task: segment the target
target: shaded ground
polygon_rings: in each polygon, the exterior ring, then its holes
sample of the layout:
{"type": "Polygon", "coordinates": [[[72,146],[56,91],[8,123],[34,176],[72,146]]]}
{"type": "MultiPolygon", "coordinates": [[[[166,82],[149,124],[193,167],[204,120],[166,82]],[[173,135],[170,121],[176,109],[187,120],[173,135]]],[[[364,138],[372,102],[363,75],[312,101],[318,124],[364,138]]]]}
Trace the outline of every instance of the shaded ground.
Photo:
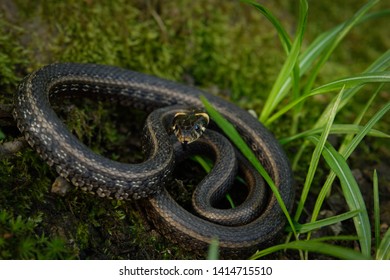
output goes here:
{"type": "MultiPolygon", "coordinates": [[[[23,76],[40,66],[57,61],[92,62],[116,65],[198,86],[229,99],[246,108],[261,110],[265,98],[285,58],[276,34],[267,21],[253,9],[232,1],[172,1],[113,1],[109,5],[102,1],[72,1],[56,4],[0,0],[0,104],[10,104],[18,83],[23,76]]],[[[0,258],[148,259],[186,259],[199,258],[169,243],[143,221],[136,205],[96,198],[72,189],[63,197],[50,191],[56,176],[28,146],[10,157],[0,158],[0,258]]],[[[119,111],[110,111],[102,104],[84,102],[76,106],[70,104],[58,109],[75,134],[93,149],[109,157],[126,161],[140,160],[139,152],[133,153],[129,146],[136,147],[138,136],[131,131],[139,131],[138,122],[129,121],[136,127],[123,126],[126,122],[117,122],[127,116],[119,111]]],[[[359,27],[349,35],[324,69],[318,84],[361,71],[390,47],[387,22],[383,19],[359,27]]],[[[372,215],[372,174],[374,169],[379,171],[382,229],[387,230],[390,220],[389,141],[368,138],[352,156],[349,162],[361,188],[368,207],[372,215]]],[[[318,34],[351,16],[365,1],[349,3],[310,1],[310,14],[306,40],[306,45],[318,34]]],[[[273,1],[267,4],[293,33],[296,22],[296,4],[292,1],[273,1]]],[[[309,129],[330,99],[327,95],[313,100],[304,112],[300,130],[309,129]]],[[[332,215],[344,212],[346,206],[336,182],[331,196],[327,199],[323,215],[332,215]]],[[[350,122],[368,100],[369,87],[339,117],[340,124],[350,122]]],[[[310,159],[311,152],[306,155],[295,172],[298,196],[310,159]]],[[[351,223],[347,223],[317,232],[319,236],[330,234],[353,234],[351,223]]],[[[290,124],[288,116],[270,128],[278,138],[287,137],[290,124]]],[[[0,123],[5,143],[15,139],[21,135],[14,126],[0,123]]],[[[390,99],[388,86],[375,103],[372,112],[390,99]]],[[[315,179],[319,187],[326,180],[327,169],[324,163],[315,179]]],[[[304,219],[308,219],[316,197],[314,189],[309,199],[304,219]]],[[[301,142],[284,147],[292,160],[301,142]]],[[[295,252],[275,254],[272,258],[297,258],[295,252]]],[[[389,122],[381,122],[377,128],[389,132],[389,122]]],[[[336,144],[341,140],[335,136],[332,140],[336,144]]],[[[193,184],[192,180],[182,179],[187,184],[193,184]]],[[[313,255],[314,258],[328,258],[324,256],[313,255]]],[[[181,176],[184,170],[177,170],[181,176]]]]}

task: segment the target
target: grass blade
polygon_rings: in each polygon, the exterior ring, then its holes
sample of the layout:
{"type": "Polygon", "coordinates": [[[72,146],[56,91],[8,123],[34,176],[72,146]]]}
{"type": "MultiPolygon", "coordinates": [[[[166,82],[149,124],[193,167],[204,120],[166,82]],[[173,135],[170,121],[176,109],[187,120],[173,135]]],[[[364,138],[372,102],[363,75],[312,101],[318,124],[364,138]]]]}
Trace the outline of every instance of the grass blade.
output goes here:
{"type": "Polygon", "coordinates": [[[390,110],[390,102],[389,102],[383,106],[367,123],[359,133],[355,136],[347,147],[342,152],[343,157],[346,158],[354,151],[357,146],[361,141],[368,133],[375,124],[390,110]]]}
{"type": "Polygon", "coordinates": [[[373,179],[373,188],[374,208],[374,223],[375,243],[375,248],[377,252],[380,244],[380,206],[379,199],[378,180],[377,172],[378,171],[374,170],[373,179]]]}
{"type": "MultiPolygon", "coordinates": [[[[388,50],[366,69],[363,73],[372,73],[385,71],[389,69],[390,67],[390,50],[388,50]]],[[[360,85],[346,90],[340,105],[339,109],[342,109],[357,92],[361,89],[362,85],[360,85]]],[[[324,111],[320,118],[319,117],[314,127],[319,127],[323,126],[326,121],[326,117],[327,113],[330,109],[332,103],[330,103],[324,111]]]]}
{"type": "Polygon", "coordinates": [[[367,3],[349,19],[345,21],[342,27],[333,39],[331,40],[329,45],[324,49],[324,53],[319,57],[319,60],[315,66],[311,71],[306,85],[303,93],[310,92],[320,70],[323,66],[329,59],[330,56],[341,41],[348,33],[359,21],[368,11],[370,9],[380,1],[378,0],[372,0],[367,3]]]}
{"type": "MultiPolygon", "coordinates": [[[[337,35],[342,29],[345,23],[343,23],[325,32],[318,36],[309,46],[299,57],[299,75],[301,76],[309,70],[313,64],[323,53],[335,39],[334,39],[337,35]]],[[[390,10],[382,10],[384,11],[375,12],[365,15],[355,24],[359,24],[366,21],[382,17],[389,16],[390,10]]],[[[290,89],[292,80],[289,77],[284,83],[281,88],[281,95],[285,96],[290,89]]],[[[348,97],[347,91],[344,98],[348,97]]],[[[378,60],[383,62],[383,59],[378,60]]],[[[372,68],[371,72],[375,71],[372,68]]],[[[382,69],[378,69],[378,71],[382,69]]]]}
{"type": "Polygon", "coordinates": [[[291,45],[291,41],[289,36],[285,29],[282,25],[280,21],[273,15],[271,11],[261,4],[250,0],[241,0],[241,2],[243,2],[247,3],[251,5],[263,14],[274,27],[276,30],[286,54],[290,53],[291,45]]]}
{"type": "Polygon", "coordinates": [[[208,255],[207,259],[210,260],[218,260],[219,258],[219,243],[218,239],[214,238],[211,241],[211,242],[208,249],[208,255]]]}
{"type": "Polygon", "coordinates": [[[368,83],[383,83],[390,82],[390,71],[383,71],[385,72],[363,73],[358,75],[352,76],[334,81],[319,87],[311,91],[311,94],[318,94],[332,91],[337,90],[343,87],[350,88],[362,85],[368,83]]]}
{"type": "MultiPolygon", "coordinates": [[[[341,31],[345,27],[345,22],[319,35],[308,47],[302,54],[300,57],[300,70],[301,74],[306,73],[318,58],[329,46],[335,39],[335,38],[341,31]]],[[[382,17],[388,17],[390,14],[390,10],[381,10],[383,11],[374,12],[365,15],[357,21],[355,25],[362,23],[366,21],[382,17]]]]}
{"type": "MultiPolygon", "coordinates": [[[[363,126],[352,124],[333,124],[330,130],[330,134],[356,134],[362,130],[363,126]]],[[[319,128],[308,130],[292,136],[280,139],[279,142],[283,145],[301,138],[305,138],[309,136],[314,135],[320,134],[323,130],[324,128],[322,127],[320,128],[319,128]]],[[[373,137],[384,138],[390,138],[390,134],[387,134],[381,131],[373,129],[372,129],[366,134],[373,137]]]]}
{"type": "MultiPolygon", "coordinates": [[[[302,250],[319,253],[332,256],[340,259],[355,260],[368,259],[370,258],[352,249],[342,247],[319,241],[322,239],[316,239],[318,240],[295,241],[270,247],[264,250],[258,252],[253,255],[250,259],[256,259],[260,258],[277,251],[289,249],[302,250]]],[[[340,236],[339,238],[332,237],[331,240],[354,240],[357,238],[351,237],[344,237],[340,236]]]]}
{"type": "Polygon", "coordinates": [[[321,155],[323,149],[325,144],[335,117],[337,110],[338,105],[341,99],[343,91],[341,91],[328,117],[328,122],[325,127],[322,133],[313,153],[303,188],[300,200],[298,204],[296,212],[294,218],[295,220],[299,220],[299,218],[304,208],[305,203],[316,171],[321,155]]]}
{"type": "MultiPolygon", "coordinates": [[[[295,106],[309,97],[319,94],[341,89],[342,87],[349,88],[359,86],[369,83],[390,83],[390,71],[383,71],[385,72],[365,73],[360,74],[353,76],[351,76],[337,80],[319,87],[295,100],[288,104],[279,111],[270,117],[264,124],[268,125],[277,119],[295,106]]],[[[326,117],[323,118],[326,119],[326,117]]]]}
{"type": "MultiPolygon", "coordinates": [[[[319,57],[318,61],[314,67],[310,72],[308,76],[308,80],[305,85],[302,91],[304,95],[309,92],[310,92],[319,73],[321,68],[325,65],[333,51],[350,30],[360,19],[370,8],[378,2],[378,0],[373,0],[368,3],[364,6],[351,18],[346,21],[335,35],[329,42],[323,52],[319,57]]],[[[294,134],[294,130],[298,125],[299,118],[304,102],[303,101],[293,110],[293,120],[292,131],[294,134]]],[[[297,89],[293,85],[294,99],[296,99],[299,95],[296,94],[297,89]]],[[[294,85],[297,83],[294,80],[294,85]]]]}
{"type": "MultiPolygon", "coordinates": [[[[280,39],[282,45],[287,55],[289,55],[291,48],[292,44],[288,34],[285,29],[277,18],[264,6],[258,3],[248,0],[242,0],[242,2],[246,2],[253,6],[263,14],[273,25],[277,32],[280,39]]],[[[298,98],[300,94],[300,87],[299,85],[300,79],[299,58],[295,63],[293,69],[293,73],[292,75],[294,99],[298,98]]],[[[295,112],[296,111],[295,117],[291,127],[292,131],[296,130],[299,113],[297,111],[300,108],[296,108],[295,112]]],[[[303,33],[306,23],[303,23],[302,29],[298,27],[298,32],[297,36],[303,37],[303,33]]],[[[284,97],[285,93],[286,92],[282,89],[285,82],[284,80],[282,83],[283,84],[280,91],[282,98],[284,97]]],[[[301,11],[300,14],[305,14],[306,12],[301,11]]],[[[291,80],[288,76],[286,80],[291,80]]],[[[301,7],[305,8],[304,7],[301,2],[301,7]]],[[[308,5],[305,2],[304,5],[308,5]]]]}
{"type": "MultiPolygon", "coordinates": [[[[298,233],[305,233],[325,227],[348,219],[352,218],[358,214],[360,212],[357,210],[353,211],[351,211],[338,215],[320,220],[317,221],[304,224],[296,224],[296,229],[298,233]]],[[[292,230],[288,227],[287,226],[287,231],[291,231],[292,230]]]]}
{"type": "Polygon", "coordinates": [[[381,260],[390,260],[390,229],[388,229],[383,238],[381,242],[376,255],[376,259],[381,260]]]}
{"type": "MultiPolygon", "coordinates": [[[[308,71],[315,61],[320,60],[317,64],[311,75],[303,94],[305,95],[309,92],[316,77],[323,64],[327,61],[330,55],[339,43],[342,40],[352,27],[366,20],[388,15],[389,11],[385,11],[366,15],[369,9],[376,4],[377,4],[378,0],[372,0],[364,6],[350,19],[329,31],[322,34],[314,41],[302,55],[297,58],[297,61],[301,61],[299,64],[299,77],[308,71]]],[[[278,102],[275,104],[278,104],[291,88],[291,84],[292,80],[291,77],[287,77],[287,79],[283,80],[281,85],[279,85],[278,102]]],[[[259,119],[266,125],[272,122],[268,119],[274,107],[268,107],[272,103],[267,100],[268,104],[266,103],[259,119]]]]}
{"type": "Polygon", "coordinates": [[[282,89],[285,82],[290,76],[293,71],[294,67],[297,63],[300,51],[307,19],[307,12],[308,6],[306,0],[300,0],[300,13],[298,27],[296,36],[288,56],[276,80],[266,101],[262,112],[259,118],[260,121],[264,123],[268,118],[271,113],[274,109],[284,97],[282,89]]]}
{"type": "MultiPolygon", "coordinates": [[[[323,149],[323,156],[327,163],[337,176],[339,178],[344,195],[345,198],[350,210],[359,210],[358,215],[353,218],[361,249],[363,255],[368,258],[370,256],[371,244],[371,235],[370,224],[367,211],[364,202],[361,192],[352,173],[343,156],[338,153],[328,142],[323,149]]],[[[310,135],[309,140],[310,140],[317,144],[320,140],[315,137],[310,135]]]]}
{"type": "MultiPolygon", "coordinates": [[[[353,124],[358,125],[359,125],[364,116],[374,100],[381,90],[384,84],[382,82],[377,88],[375,92],[374,92],[365,106],[363,110],[361,110],[358,116],[355,120],[353,124]]],[[[325,125],[326,121],[325,117],[327,112],[329,112],[330,108],[333,106],[329,106],[335,102],[331,99],[330,105],[329,103],[325,110],[317,121],[313,128],[314,129],[318,128],[320,123],[324,125],[325,125]]],[[[292,166],[294,171],[302,154],[307,145],[308,141],[305,141],[301,147],[300,146],[299,150],[294,158],[292,166]]],[[[348,143],[352,140],[353,136],[351,133],[344,138],[339,150],[341,152],[348,143]]],[[[343,95],[342,100],[339,106],[339,111],[342,104],[343,100],[345,100],[345,95],[352,91],[347,89],[343,95]]],[[[328,177],[327,182],[331,182],[329,180],[332,175],[328,177]]],[[[352,90],[355,91],[356,87],[352,90]]],[[[311,217],[315,219],[315,216],[311,217]]]]}
{"type": "MultiPolygon", "coordinates": [[[[348,143],[344,149],[340,150],[340,153],[346,160],[368,132],[390,109],[390,101],[382,108],[371,118],[360,132],[348,143]]],[[[315,221],[317,218],[324,200],[329,192],[329,191],[336,176],[335,172],[331,171],[318,196],[312,213],[312,217],[311,221],[315,221]]],[[[363,110],[362,114],[358,118],[360,120],[366,110],[363,110]]],[[[310,238],[310,233],[307,237],[310,238]]]]}

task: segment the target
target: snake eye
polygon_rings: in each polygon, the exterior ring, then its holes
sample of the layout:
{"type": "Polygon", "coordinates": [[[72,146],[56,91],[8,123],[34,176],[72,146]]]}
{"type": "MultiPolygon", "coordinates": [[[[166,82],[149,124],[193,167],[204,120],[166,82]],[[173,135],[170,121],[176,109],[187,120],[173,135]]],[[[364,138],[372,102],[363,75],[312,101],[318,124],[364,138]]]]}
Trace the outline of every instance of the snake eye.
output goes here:
{"type": "Polygon", "coordinates": [[[199,124],[195,124],[194,127],[195,130],[198,131],[200,130],[200,128],[199,124]]]}

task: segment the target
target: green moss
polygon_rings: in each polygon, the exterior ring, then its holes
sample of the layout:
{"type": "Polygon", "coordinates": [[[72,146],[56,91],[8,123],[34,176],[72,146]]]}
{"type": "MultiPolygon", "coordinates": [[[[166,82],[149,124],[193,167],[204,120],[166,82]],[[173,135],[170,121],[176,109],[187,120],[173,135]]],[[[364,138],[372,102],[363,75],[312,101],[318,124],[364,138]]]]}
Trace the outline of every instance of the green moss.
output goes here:
{"type": "Polygon", "coordinates": [[[64,241],[58,238],[47,238],[44,233],[38,235],[35,231],[42,222],[42,213],[39,213],[26,219],[19,215],[16,217],[12,214],[4,210],[0,210],[0,259],[66,259],[74,257],[74,253],[65,246],[64,241]]]}
{"type": "Polygon", "coordinates": [[[26,55],[28,51],[24,49],[21,45],[15,38],[21,35],[22,30],[11,24],[5,20],[0,12],[0,78],[0,103],[9,103],[11,99],[13,90],[15,86],[21,79],[20,70],[26,67],[27,63],[26,55]]]}
{"type": "Polygon", "coordinates": [[[176,80],[190,79],[197,85],[211,89],[220,89],[227,95],[237,100],[241,96],[251,96],[264,94],[283,59],[277,42],[274,32],[269,33],[269,26],[256,12],[236,3],[225,3],[221,9],[216,9],[216,1],[199,1],[195,4],[190,1],[168,1],[156,6],[129,5],[120,1],[108,5],[105,1],[84,2],[80,3],[71,1],[67,4],[46,2],[40,6],[23,1],[20,6],[27,18],[36,17],[44,37],[30,38],[30,42],[40,50],[40,40],[45,39],[44,55],[46,62],[55,61],[67,61],[90,62],[117,65],[176,80]],[[230,12],[237,9],[242,13],[249,13],[248,18],[235,15],[233,20],[230,12]],[[241,42],[236,45],[231,42],[241,42]]]}

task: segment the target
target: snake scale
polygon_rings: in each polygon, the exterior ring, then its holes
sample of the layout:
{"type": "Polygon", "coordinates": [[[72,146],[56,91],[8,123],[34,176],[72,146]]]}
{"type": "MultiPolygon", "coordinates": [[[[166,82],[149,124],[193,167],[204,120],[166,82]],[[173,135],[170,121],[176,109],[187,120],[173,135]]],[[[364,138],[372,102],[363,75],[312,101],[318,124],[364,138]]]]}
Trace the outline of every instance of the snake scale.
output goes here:
{"type": "Polygon", "coordinates": [[[198,89],[144,74],[111,66],[89,64],[59,63],[46,66],[30,74],[21,82],[14,101],[14,117],[20,130],[28,142],[51,167],[74,185],[85,191],[104,197],[116,199],[137,200],[160,232],[171,240],[195,251],[204,252],[214,237],[218,239],[221,252],[234,255],[251,252],[269,245],[278,237],[285,225],[285,218],[274,196],[250,166],[218,132],[208,129],[200,139],[189,145],[187,153],[213,155],[215,166],[211,173],[203,179],[193,198],[195,211],[187,211],[176,202],[167,190],[176,164],[181,161],[181,146],[177,143],[173,143],[166,129],[174,113],[188,107],[203,108],[199,96],[204,95],[214,107],[235,127],[263,165],[274,181],[287,207],[291,208],[294,194],[292,174],[287,158],[277,141],[267,129],[250,114],[227,101],[198,89]],[[144,127],[144,151],[147,159],[142,163],[132,164],[117,162],[94,153],[70,132],[51,107],[52,98],[62,98],[66,96],[86,96],[93,99],[102,97],[107,100],[150,112],[144,127]],[[249,186],[247,198],[242,204],[232,209],[218,209],[215,205],[216,196],[223,192],[216,186],[224,182],[231,183],[236,175],[231,173],[238,169],[249,186]],[[241,218],[241,213],[247,213],[248,219],[241,218]]]}

